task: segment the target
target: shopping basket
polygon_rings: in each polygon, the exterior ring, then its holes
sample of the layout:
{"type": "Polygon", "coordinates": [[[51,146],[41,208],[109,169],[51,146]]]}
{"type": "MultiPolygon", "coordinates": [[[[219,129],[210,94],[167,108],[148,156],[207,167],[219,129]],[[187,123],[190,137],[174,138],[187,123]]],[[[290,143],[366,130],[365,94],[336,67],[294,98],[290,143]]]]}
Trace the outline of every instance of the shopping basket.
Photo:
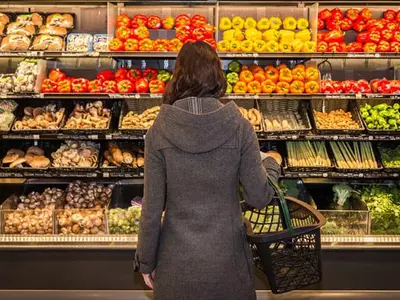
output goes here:
{"type": "Polygon", "coordinates": [[[267,276],[271,289],[273,293],[282,293],[297,289],[319,282],[322,276],[321,265],[321,248],[320,229],[325,223],[325,219],[320,213],[310,206],[301,201],[291,197],[284,197],[278,185],[274,180],[270,179],[270,183],[274,187],[276,194],[270,204],[264,209],[260,210],[249,207],[245,205],[244,213],[247,233],[249,243],[252,250],[254,262],[257,268],[261,269],[267,276]]]}

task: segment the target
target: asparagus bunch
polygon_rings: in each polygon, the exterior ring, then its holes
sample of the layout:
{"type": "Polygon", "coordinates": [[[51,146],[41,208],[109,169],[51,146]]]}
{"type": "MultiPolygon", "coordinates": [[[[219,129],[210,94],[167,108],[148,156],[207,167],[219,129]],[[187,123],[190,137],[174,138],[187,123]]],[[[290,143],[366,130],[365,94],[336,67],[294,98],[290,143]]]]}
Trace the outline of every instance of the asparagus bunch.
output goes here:
{"type": "Polygon", "coordinates": [[[350,169],[372,169],[378,167],[374,154],[371,142],[330,142],[331,147],[338,166],[339,168],[350,169]]]}
{"type": "Polygon", "coordinates": [[[330,167],[331,163],[326,150],[325,142],[295,141],[297,142],[288,142],[286,143],[288,155],[288,160],[289,166],[298,167],[330,167]]]}

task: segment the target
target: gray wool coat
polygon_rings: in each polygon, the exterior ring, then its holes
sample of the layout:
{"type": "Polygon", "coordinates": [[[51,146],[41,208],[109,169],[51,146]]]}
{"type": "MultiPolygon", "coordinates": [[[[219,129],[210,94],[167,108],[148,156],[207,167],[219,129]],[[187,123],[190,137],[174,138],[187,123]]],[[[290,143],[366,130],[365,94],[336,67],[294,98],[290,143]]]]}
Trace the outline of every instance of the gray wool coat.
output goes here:
{"type": "Polygon", "coordinates": [[[247,242],[238,196],[239,180],[243,186],[244,197],[249,205],[259,208],[265,207],[271,199],[274,192],[267,180],[267,173],[276,179],[279,175],[280,169],[277,163],[271,158],[266,159],[263,164],[260,157],[258,140],[250,123],[242,117],[235,103],[221,104],[216,98],[187,98],[170,105],[162,105],[160,113],[154,124],[147,134],[145,144],[145,174],[144,199],[140,224],[138,248],[136,254],[136,262],[141,273],[150,273],[155,270],[154,300],[251,300],[256,299],[254,284],[253,264],[251,252],[247,242]],[[165,208],[165,215],[162,224],[160,219],[165,208]]]}

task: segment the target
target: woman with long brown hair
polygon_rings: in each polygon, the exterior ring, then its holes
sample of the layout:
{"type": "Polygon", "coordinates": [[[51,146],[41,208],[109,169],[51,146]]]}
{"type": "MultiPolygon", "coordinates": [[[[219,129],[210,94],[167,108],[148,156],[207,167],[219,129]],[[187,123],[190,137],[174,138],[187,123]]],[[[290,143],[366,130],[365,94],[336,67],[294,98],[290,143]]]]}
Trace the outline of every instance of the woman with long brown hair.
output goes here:
{"type": "Polygon", "coordinates": [[[204,42],[186,43],[178,55],[173,77],[164,94],[164,103],[154,124],[146,136],[145,147],[145,173],[144,200],[140,225],[138,248],[136,254],[136,263],[148,286],[154,289],[154,300],[245,300],[256,299],[252,257],[246,238],[238,196],[239,181],[243,187],[244,198],[249,205],[260,208],[266,206],[272,198],[274,192],[267,179],[267,174],[277,179],[279,175],[281,156],[275,152],[267,153],[262,160],[256,135],[250,123],[242,117],[235,103],[222,104],[218,99],[225,94],[226,82],[219,58],[214,50],[204,42]],[[161,223],[163,210],[165,214],[161,223]]]}

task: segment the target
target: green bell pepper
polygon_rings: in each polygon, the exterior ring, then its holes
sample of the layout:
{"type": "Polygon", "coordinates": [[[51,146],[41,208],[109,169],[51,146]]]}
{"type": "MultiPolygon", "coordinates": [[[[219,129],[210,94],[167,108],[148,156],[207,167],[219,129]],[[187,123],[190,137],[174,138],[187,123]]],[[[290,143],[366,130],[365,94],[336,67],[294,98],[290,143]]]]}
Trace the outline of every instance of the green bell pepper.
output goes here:
{"type": "Polygon", "coordinates": [[[231,84],[228,82],[227,83],[226,94],[228,94],[232,93],[233,89],[231,84]]]}
{"type": "Polygon", "coordinates": [[[232,85],[236,84],[239,80],[239,76],[238,73],[234,72],[230,73],[229,72],[226,76],[227,80],[228,83],[232,85]]]}
{"type": "Polygon", "coordinates": [[[157,79],[162,81],[165,82],[169,81],[171,79],[172,75],[169,71],[165,70],[161,70],[161,72],[160,70],[157,76],[157,79]]]}
{"type": "Polygon", "coordinates": [[[239,61],[235,60],[231,61],[228,65],[228,71],[233,72],[239,73],[241,69],[241,63],[239,61]]]}

